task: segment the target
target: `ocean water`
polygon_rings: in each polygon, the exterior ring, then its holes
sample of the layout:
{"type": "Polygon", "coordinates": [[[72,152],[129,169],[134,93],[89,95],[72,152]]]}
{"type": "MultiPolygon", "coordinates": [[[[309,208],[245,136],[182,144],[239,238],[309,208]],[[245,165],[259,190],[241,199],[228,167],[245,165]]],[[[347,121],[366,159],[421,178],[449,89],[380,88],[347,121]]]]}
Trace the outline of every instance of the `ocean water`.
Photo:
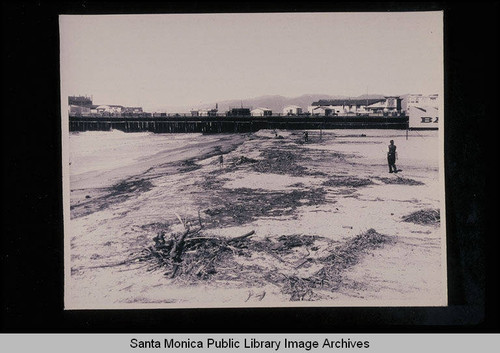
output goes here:
{"type": "Polygon", "coordinates": [[[70,133],[69,138],[69,152],[70,176],[78,176],[90,172],[103,172],[122,167],[134,164],[150,156],[163,151],[171,150],[188,145],[194,141],[200,141],[205,137],[200,134],[157,134],[148,132],[128,133],[117,130],[111,131],[91,131],[74,133],[70,133]]]}

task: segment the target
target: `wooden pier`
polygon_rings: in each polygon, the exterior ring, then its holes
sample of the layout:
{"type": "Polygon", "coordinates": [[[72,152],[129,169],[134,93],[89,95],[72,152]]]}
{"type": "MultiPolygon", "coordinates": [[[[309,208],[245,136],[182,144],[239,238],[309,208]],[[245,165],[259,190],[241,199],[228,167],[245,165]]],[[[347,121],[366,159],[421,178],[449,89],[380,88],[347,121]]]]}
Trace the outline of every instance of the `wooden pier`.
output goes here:
{"type": "Polygon", "coordinates": [[[120,130],[126,132],[142,132],[146,131],[158,133],[242,133],[253,132],[263,129],[294,130],[345,129],[408,129],[408,116],[391,117],[369,116],[330,116],[326,117],[294,116],[246,117],[195,117],[187,116],[183,117],[149,118],[94,117],[83,117],[69,116],[69,130],[73,132],[80,131],[99,131],[120,130]]]}

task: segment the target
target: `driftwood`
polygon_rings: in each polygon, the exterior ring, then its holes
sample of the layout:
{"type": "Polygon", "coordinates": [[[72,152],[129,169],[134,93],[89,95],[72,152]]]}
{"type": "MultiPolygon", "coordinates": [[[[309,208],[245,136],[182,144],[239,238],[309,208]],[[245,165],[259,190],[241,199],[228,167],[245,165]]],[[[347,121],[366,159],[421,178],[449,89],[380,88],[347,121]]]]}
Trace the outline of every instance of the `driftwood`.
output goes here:
{"type": "Polygon", "coordinates": [[[198,210],[198,215],[199,229],[191,230],[189,223],[181,218],[177,213],[176,215],[181,223],[185,228],[185,232],[182,234],[178,240],[173,242],[170,252],[170,257],[173,261],[174,265],[173,264],[173,269],[171,277],[175,277],[178,269],[182,260],[182,255],[184,248],[185,240],[188,235],[193,235],[199,233],[203,229],[203,225],[201,219],[200,213],[198,210]]]}
{"type": "MultiPolygon", "coordinates": [[[[192,230],[188,222],[184,221],[180,216],[176,214],[177,217],[181,223],[185,228],[185,232],[176,240],[171,240],[172,244],[169,254],[169,258],[170,258],[173,264],[171,278],[174,278],[177,274],[178,271],[181,264],[186,242],[193,241],[207,241],[212,240],[215,238],[201,237],[191,237],[197,234],[203,229],[203,225],[201,219],[199,211],[198,212],[198,216],[199,228],[192,230]]],[[[228,248],[232,248],[229,244],[233,243],[238,242],[247,238],[256,232],[253,230],[245,234],[231,239],[227,241],[225,247],[228,248]]],[[[215,260],[217,254],[215,254],[211,261],[215,260]]]]}
{"type": "MultiPolygon", "coordinates": [[[[217,238],[202,237],[198,237],[186,239],[188,235],[191,235],[200,231],[201,227],[195,231],[191,232],[189,228],[184,232],[176,243],[174,243],[170,252],[170,257],[173,261],[173,268],[171,278],[174,278],[177,274],[179,268],[182,261],[182,257],[184,249],[184,246],[187,241],[198,241],[202,240],[209,241],[217,238]]],[[[234,253],[235,249],[231,246],[229,244],[238,242],[247,238],[256,232],[253,230],[243,235],[233,238],[225,242],[225,245],[221,247],[231,249],[234,253]]],[[[203,270],[216,259],[218,254],[216,252],[211,258],[208,264],[203,265],[195,272],[199,273],[203,270]]]]}
{"type": "Polygon", "coordinates": [[[177,242],[174,242],[170,252],[170,258],[173,260],[174,264],[172,273],[171,278],[175,277],[176,274],[181,261],[182,261],[182,252],[184,248],[184,241],[186,237],[189,233],[189,227],[181,236],[177,242]]]}
{"type": "Polygon", "coordinates": [[[253,230],[241,236],[235,237],[236,238],[231,238],[228,242],[228,243],[242,240],[254,234],[256,232],[253,230]]]}
{"type": "MultiPolygon", "coordinates": [[[[236,280],[249,284],[250,288],[261,287],[268,283],[280,286],[283,294],[290,296],[290,300],[316,300],[324,295],[323,291],[337,291],[342,285],[344,271],[357,263],[368,252],[392,241],[390,237],[381,234],[371,229],[340,244],[330,241],[314,244],[318,237],[300,234],[279,236],[276,240],[249,240],[255,231],[231,238],[212,236],[193,236],[201,229],[191,229],[189,224],[184,222],[186,228],[183,233],[171,234],[166,240],[165,233],[161,232],[154,238],[155,244],[142,251],[140,261],[146,261],[152,265],[148,270],[163,269],[165,275],[178,281],[221,280],[227,281],[236,280]],[[286,265],[289,270],[284,273],[276,268],[268,268],[251,259],[254,253],[264,256],[273,257],[286,265]],[[328,252],[317,252],[320,247],[328,252]],[[244,261],[237,261],[241,256],[244,261]],[[302,267],[310,267],[303,271],[302,267]]],[[[241,298],[247,302],[253,298],[260,301],[265,295],[265,291],[260,295],[250,292],[247,298],[241,298]]]]}

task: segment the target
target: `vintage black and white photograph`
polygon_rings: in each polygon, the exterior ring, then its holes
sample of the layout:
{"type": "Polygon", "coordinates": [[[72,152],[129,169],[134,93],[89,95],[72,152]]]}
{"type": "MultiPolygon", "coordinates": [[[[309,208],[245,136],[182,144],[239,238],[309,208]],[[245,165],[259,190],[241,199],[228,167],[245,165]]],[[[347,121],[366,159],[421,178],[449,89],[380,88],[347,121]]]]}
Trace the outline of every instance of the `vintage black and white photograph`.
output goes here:
{"type": "Polygon", "coordinates": [[[443,123],[445,116],[443,94],[443,14],[440,10],[399,12],[141,14],[133,15],[59,15],[60,41],[62,147],[64,223],[64,309],[221,308],[266,307],[370,307],[447,306],[447,298],[443,123]]]}

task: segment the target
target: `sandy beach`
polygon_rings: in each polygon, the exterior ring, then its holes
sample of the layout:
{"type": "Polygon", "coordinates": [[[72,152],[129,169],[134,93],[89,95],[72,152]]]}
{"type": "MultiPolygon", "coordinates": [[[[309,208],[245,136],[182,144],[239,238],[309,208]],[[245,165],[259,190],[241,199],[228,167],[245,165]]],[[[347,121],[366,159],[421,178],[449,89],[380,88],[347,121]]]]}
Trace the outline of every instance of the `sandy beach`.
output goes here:
{"type": "Polygon", "coordinates": [[[254,307],[283,306],[446,306],[445,241],[439,216],[423,223],[415,215],[439,214],[441,191],[439,168],[440,145],[437,131],[411,131],[407,140],[405,131],[387,130],[343,130],[309,131],[309,140],[305,142],[301,131],[261,131],[251,134],[166,134],[107,132],[72,133],[69,137],[69,193],[66,198],[70,221],[65,225],[66,259],[65,305],[67,309],[103,308],[254,307]],[[167,238],[199,225],[203,227],[196,235],[200,244],[207,239],[223,240],[227,251],[211,263],[211,270],[198,268],[198,277],[187,274],[188,259],[197,257],[201,248],[185,248],[179,276],[174,276],[159,260],[154,238],[161,234],[167,238]],[[386,158],[387,146],[391,138],[398,147],[398,174],[389,174],[386,158]],[[244,244],[230,239],[250,233],[244,244]],[[328,274],[328,282],[319,282],[319,274],[328,274]]]}

